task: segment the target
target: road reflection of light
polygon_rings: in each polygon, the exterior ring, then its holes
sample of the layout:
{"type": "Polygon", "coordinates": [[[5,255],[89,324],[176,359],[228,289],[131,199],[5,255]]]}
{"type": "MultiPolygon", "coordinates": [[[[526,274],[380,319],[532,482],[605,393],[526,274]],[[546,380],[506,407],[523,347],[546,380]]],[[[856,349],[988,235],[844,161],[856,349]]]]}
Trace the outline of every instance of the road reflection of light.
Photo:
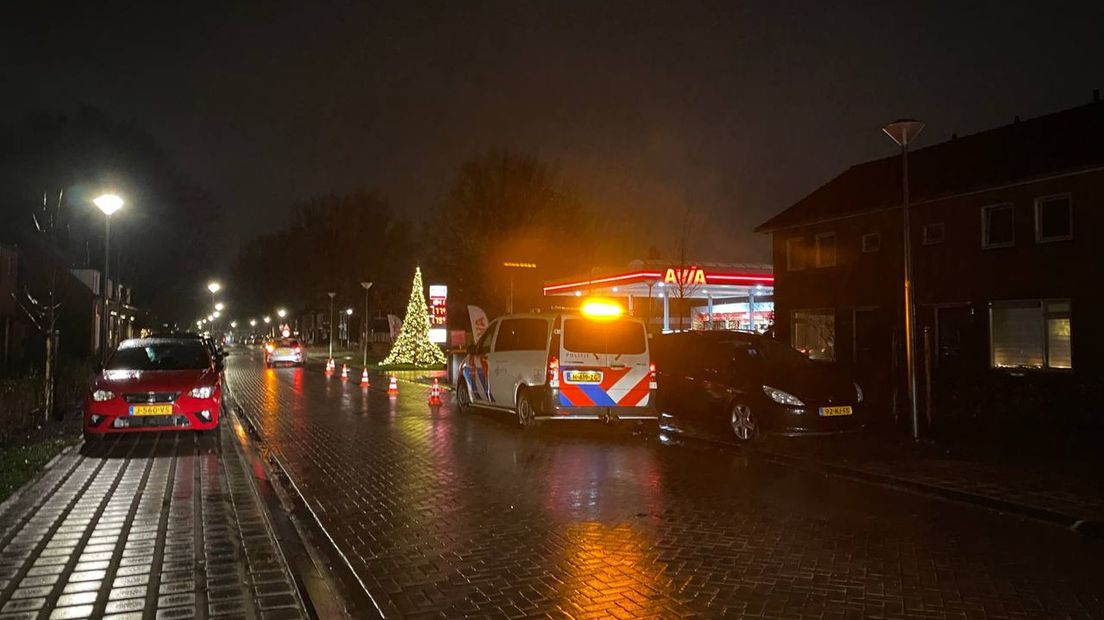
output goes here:
{"type": "Polygon", "coordinates": [[[263,413],[265,418],[269,419],[278,414],[278,388],[279,381],[275,370],[267,367],[264,371],[264,400],[263,413]]]}
{"type": "Polygon", "coordinates": [[[292,384],[296,397],[303,397],[303,383],[304,377],[303,377],[305,370],[302,368],[297,368],[293,370],[292,384]]]}
{"type": "Polygon", "coordinates": [[[555,448],[552,453],[552,461],[543,483],[544,505],[550,513],[571,519],[593,519],[626,512],[657,514],[663,511],[662,475],[656,463],[657,456],[653,451],[632,449],[636,446],[599,445],[569,445],[555,448]]]}
{"type": "Polygon", "coordinates": [[[630,616],[661,616],[670,609],[664,609],[666,596],[651,596],[647,594],[663,592],[665,582],[662,578],[663,564],[648,556],[655,542],[631,525],[623,523],[613,524],[590,521],[568,524],[565,534],[566,543],[558,592],[561,609],[571,615],[602,612],[608,612],[610,602],[614,602],[630,616]]]}
{"type": "Polygon", "coordinates": [[[665,432],[661,432],[658,434],[658,438],[661,443],[667,445],[674,443],[674,439],[670,435],[665,432]]]}

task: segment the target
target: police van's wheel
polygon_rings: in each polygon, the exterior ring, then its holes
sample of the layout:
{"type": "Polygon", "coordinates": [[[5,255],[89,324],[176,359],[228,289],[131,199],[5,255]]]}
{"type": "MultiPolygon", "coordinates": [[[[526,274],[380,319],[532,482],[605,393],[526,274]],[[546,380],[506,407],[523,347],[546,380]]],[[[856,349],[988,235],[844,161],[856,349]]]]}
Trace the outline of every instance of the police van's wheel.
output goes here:
{"type": "Polygon", "coordinates": [[[471,399],[469,389],[465,380],[461,379],[456,388],[456,400],[460,413],[468,413],[471,408],[471,399]]]}
{"type": "Polygon", "coordinates": [[[517,402],[517,415],[519,424],[524,428],[529,428],[534,425],[536,413],[533,403],[527,391],[522,390],[518,395],[517,402]]]}

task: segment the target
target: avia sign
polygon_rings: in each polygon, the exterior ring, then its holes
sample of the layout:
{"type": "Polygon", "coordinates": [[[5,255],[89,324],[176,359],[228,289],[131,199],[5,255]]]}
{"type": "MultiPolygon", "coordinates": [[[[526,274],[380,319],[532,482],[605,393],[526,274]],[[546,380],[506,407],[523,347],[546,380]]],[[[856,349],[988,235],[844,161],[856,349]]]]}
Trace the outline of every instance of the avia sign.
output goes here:
{"type": "Polygon", "coordinates": [[[678,267],[669,267],[666,271],[663,281],[665,284],[684,285],[703,285],[707,284],[704,269],[697,267],[682,268],[678,267]]]}

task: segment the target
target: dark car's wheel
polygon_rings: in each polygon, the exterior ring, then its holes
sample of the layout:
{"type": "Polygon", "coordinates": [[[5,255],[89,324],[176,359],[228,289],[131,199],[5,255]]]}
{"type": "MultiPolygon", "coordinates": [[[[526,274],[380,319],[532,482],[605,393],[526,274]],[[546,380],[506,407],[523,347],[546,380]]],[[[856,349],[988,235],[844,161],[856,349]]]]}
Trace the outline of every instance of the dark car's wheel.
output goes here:
{"type": "Polygon", "coordinates": [[[737,402],[732,405],[730,412],[730,422],[735,438],[741,443],[751,442],[759,437],[759,427],[758,422],[750,407],[746,403],[737,402]]]}
{"type": "Polygon", "coordinates": [[[518,423],[524,428],[530,428],[535,424],[536,411],[530,395],[527,391],[523,390],[518,393],[517,400],[517,413],[518,423]]]}
{"type": "Polygon", "coordinates": [[[467,413],[470,411],[472,402],[471,399],[469,389],[465,380],[461,379],[458,383],[456,389],[456,400],[458,408],[461,413],[467,413]]]}

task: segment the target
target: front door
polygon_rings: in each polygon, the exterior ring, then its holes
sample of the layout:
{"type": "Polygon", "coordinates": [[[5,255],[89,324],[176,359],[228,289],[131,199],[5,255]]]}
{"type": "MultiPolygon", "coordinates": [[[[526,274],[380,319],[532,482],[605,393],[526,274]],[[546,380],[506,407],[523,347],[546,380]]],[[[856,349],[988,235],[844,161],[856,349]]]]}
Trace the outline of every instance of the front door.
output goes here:
{"type": "Polygon", "coordinates": [[[892,416],[893,384],[893,341],[891,324],[885,310],[880,308],[855,309],[853,322],[855,375],[864,393],[865,404],[871,418],[889,422],[892,416]]]}

